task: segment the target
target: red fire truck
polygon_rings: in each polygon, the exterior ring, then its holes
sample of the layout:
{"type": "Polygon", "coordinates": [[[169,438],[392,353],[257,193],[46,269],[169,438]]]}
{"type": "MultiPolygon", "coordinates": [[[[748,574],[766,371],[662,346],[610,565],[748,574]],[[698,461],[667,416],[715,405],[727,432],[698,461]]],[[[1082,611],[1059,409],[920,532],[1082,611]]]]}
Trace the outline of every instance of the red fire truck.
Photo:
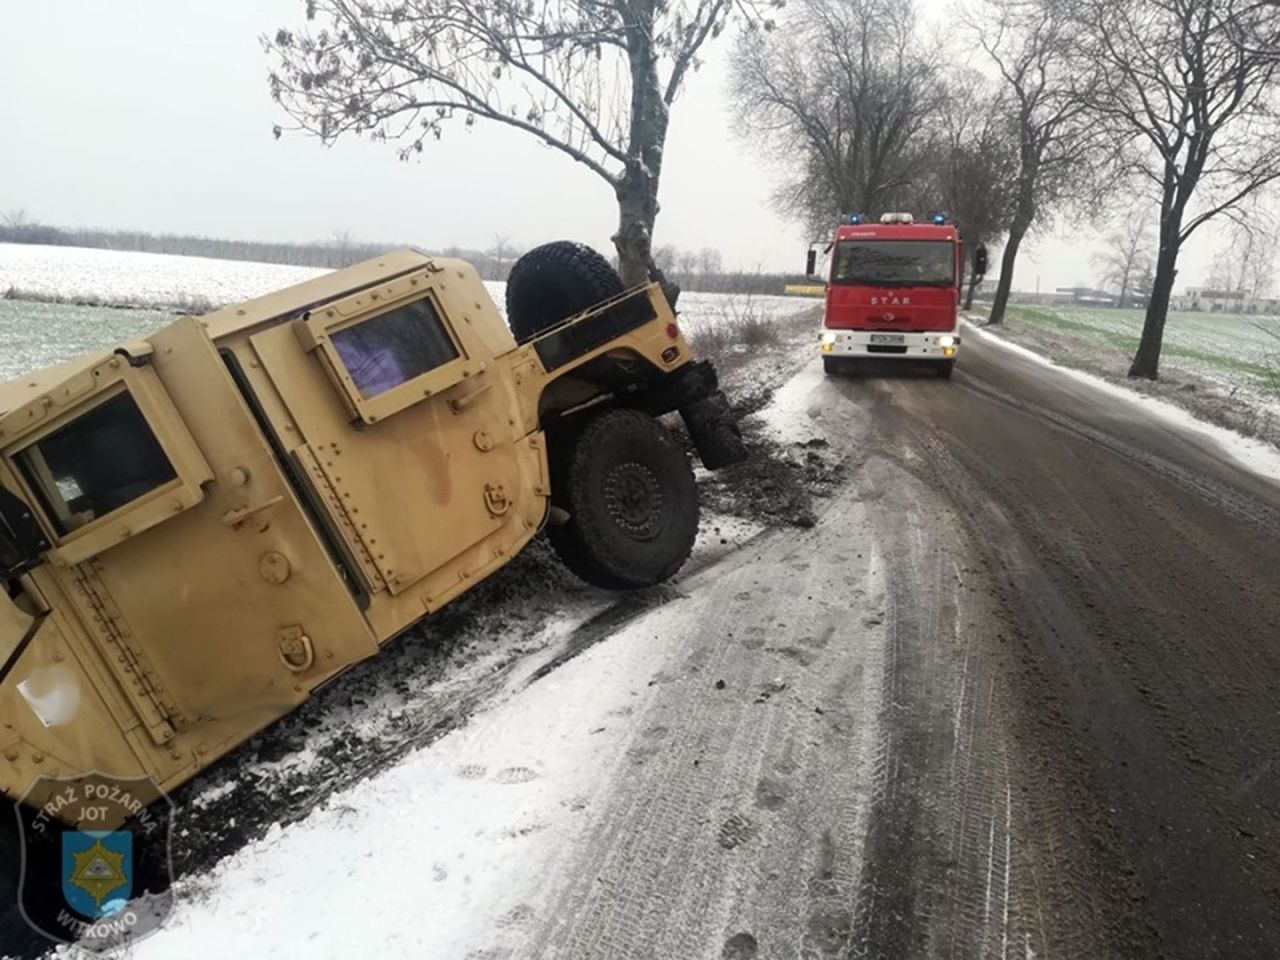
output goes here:
{"type": "MultiPolygon", "coordinates": [[[[957,315],[958,294],[963,272],[962,244],[955,226],[942,213],[918,223],[910,213],[885,213],[876,224],[855,213],[839,225],[829,246],[830,260],[821,343],[825,371],[832,375],[864,359],[887,359],[932,363],[943,378],[950,378],[960,342],[957,315]]],[[[810,246],[806,273],[814,275],[817,253],[816,246],[810,246]]]]}

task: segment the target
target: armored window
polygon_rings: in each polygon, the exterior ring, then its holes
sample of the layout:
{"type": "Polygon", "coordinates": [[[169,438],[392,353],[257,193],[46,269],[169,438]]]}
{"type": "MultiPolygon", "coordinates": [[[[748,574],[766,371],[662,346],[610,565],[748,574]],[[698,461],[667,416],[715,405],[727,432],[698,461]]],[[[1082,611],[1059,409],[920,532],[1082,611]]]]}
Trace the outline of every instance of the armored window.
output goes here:
{"type": "Polygon", "coordinates": [[[28,485],[35,493],[58,534],[64,536],[116,510],[177,479],[177,474],[131,394],[125,390],[22,450],[14,459],[28,485]]]}
{"type": "Polygon", "coordinates": [[[367,400],[380,395],[423,374],[458,358],[459,352],[430,299],[424,298],[331,334],[333,346],[363,399],[367,400]]]}

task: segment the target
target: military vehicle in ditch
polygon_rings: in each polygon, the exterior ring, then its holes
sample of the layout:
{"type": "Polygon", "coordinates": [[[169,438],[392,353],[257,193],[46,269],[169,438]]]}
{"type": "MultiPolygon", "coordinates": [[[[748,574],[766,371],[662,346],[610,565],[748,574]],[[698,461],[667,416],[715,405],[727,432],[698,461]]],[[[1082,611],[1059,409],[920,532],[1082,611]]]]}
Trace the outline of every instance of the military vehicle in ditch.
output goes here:
{"type": "Polygon", "coordinates": [[[144,777],[168,791],[304,701],[314,690],[503,566],[544,527],[566,565],[593,584],[624,589],[654,584],[674,574],[689,554],[698,521],[698,496],[689,459],[657,417],[679,409],[706,468],[718,468],[746,456],[711,365],[695,360],[658,285],[622,290],[615,273],[574,244],[552,244],[529,255],[508,287],[509,328],[470,264],[401,251],[202,317],[184,317],[150,336],[0,386],[0,792],[36,805],[46,798],[30,786],[97,770],[118,777],[144,777]]]}

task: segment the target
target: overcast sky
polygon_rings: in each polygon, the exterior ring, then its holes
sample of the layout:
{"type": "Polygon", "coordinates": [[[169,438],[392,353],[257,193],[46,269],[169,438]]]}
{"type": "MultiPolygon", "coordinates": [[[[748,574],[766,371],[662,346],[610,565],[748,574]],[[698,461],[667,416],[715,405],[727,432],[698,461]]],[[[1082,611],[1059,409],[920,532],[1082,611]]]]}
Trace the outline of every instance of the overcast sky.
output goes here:
{"type": "MultiPolygon", "coordinates": [[[[401,163],[391,147],[349,140],[327,149],[300,134],[272,140],[271,125],[283,119],[266,89],[270,62],[259,46],[259,34],[304,23],[303,0],[225,0],[196,4],[170,0],[0,0],[0,211],[22,207],[39,222],[65,226],[124,228],[260,240],[317,240],[346,229],[359,240],[413,243],[425,247],[488,247],[495,232],[526,246],[556,238],[581,239],[609,252],[617,212],[610,190],[595,175],[513,130],[481,124],[469,131],[457,124],[417,162],[401,163]]],[[[736,137],[725,102],[724,37],[673,108],[655,242],[685,248],[718,247],[728,268],[794,270],[802,266],[806,239],[797,225],[781,219],[769,204],[776,173],[736,137]]],[[[1070,224],[1035,242],[1016,274],[1017,289],[1048,289],[1091,279],[1092,239],[1070,224]]],[[[1178,288],[1203,279],[1204,241],[1185,260],[1178,288]]],[[[943,17],[945,0],[923,0],[927,15],[943,17]]],[[[974,63],[975,51],[958,49],[957,56],[974,63]]]]}

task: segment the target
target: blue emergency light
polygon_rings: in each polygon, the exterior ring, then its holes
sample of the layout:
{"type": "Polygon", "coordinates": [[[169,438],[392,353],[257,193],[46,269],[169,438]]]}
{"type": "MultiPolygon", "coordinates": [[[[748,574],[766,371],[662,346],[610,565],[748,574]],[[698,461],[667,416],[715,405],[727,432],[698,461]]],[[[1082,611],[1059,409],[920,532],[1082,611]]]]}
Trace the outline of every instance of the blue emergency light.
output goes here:
{"type": "Polygon", "coordinates": [[[941,225],[946,223],[947,219],[947,215],[944,213],[935,213],[932,219],[934,224],[941,225]]]}
{"type": "Polygon", "coordinates": [[[848,223],[852,225],[858,225],[862,223],[864,218],[862,214],[858,213],[854,213],[849,215],[848,216],[848,223]]]}

